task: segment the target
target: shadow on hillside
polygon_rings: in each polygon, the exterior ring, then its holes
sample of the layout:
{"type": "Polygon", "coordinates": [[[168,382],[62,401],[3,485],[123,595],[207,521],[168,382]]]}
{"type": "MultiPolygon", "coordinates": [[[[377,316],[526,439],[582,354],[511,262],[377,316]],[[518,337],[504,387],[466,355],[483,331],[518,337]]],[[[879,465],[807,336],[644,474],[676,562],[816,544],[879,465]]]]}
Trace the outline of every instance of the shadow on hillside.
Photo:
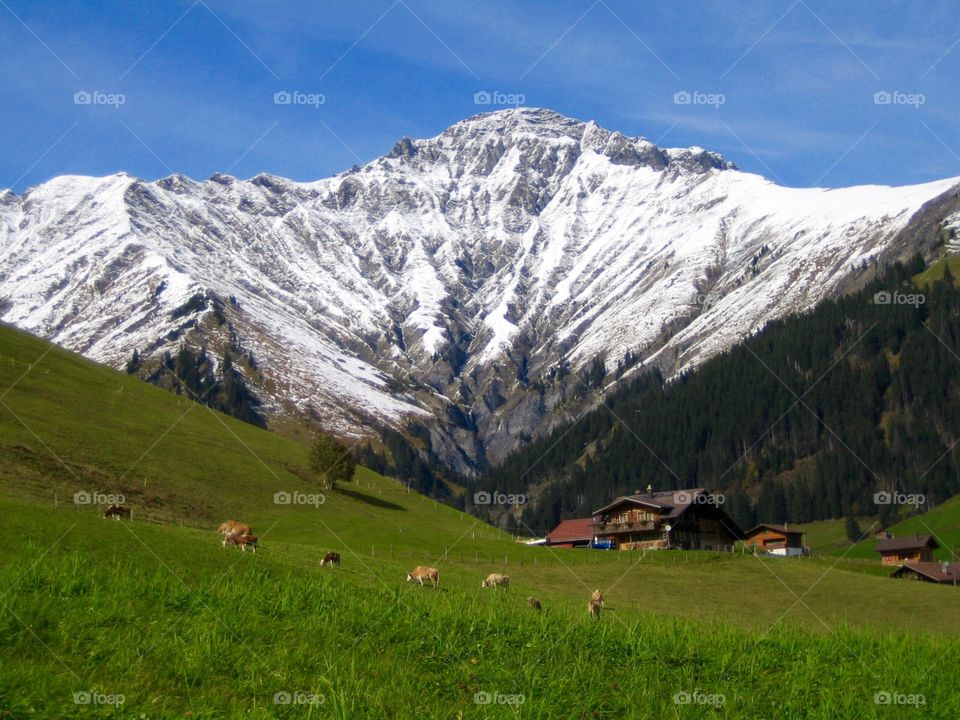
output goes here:
{"type": "Polygon", "coordinates": [[[386,509],[395,510],[406,510],[401,505],[373,496],[364,494],[355,490],[350,489],[338,484],[337,492],[360,502],[386,509]]]}

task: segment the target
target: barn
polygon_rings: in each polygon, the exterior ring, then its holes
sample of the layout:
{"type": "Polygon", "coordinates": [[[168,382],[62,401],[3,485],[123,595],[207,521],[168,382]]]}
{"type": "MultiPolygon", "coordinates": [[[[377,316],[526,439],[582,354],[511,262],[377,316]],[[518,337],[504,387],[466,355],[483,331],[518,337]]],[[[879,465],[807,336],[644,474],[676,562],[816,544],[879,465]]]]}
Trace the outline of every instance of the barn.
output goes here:
{"type": "Polygon", "coordinates": [[[547,546],[569,548],[590,546],[594,538],[593,517],[563,520],[547,535],[546,542],[547,546]]]}
{"type": "Polygon", "coordinates": [[[960,563],[936,562],[916,562],[902,565],[892,572],[890,577],[897,578],[904,578],[941,584],[960,585],[960,563]]]}
{"type": "Polygon", "coordinates": [[[786,525],[766,524],[758,525],[747,532],[745,544],[747,548],[752,549],[756,552],[762,552],[774,555],[785,556],[797,556],[807,554],[803,542],[804,532],[797,530],[791,530],[786,525]]]}
{"type": "Polygon", "coordinates": [[[932,562],[932,551],[940,547],[936,540],[927,534],[918,534],[909,536],[884,538],[877,542],[875,549],[881,556],[881,563],[885,565],[899,565],[911,563],[932,562]]]}

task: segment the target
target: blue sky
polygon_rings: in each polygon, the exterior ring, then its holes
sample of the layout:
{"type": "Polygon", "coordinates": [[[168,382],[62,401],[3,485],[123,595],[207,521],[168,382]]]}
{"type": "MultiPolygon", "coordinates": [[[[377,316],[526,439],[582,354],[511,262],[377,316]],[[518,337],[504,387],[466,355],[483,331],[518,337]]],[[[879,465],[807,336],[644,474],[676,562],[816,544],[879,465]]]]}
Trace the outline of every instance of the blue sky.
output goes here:
{"type": "Polygon", "coordinates": [[[252,0],[56,1],[0,0],[0,185],[19,191],[62,173],[105,175],[122,170],[151,180],[177,171],[199,179],[221,171],[245,178],[264,171],[305,181],[325,177],[385,153],[400,136],[429,137],[462,118],[499,106],[475,103],[477,92],[521,96],[525,105],[548,108],[671,147],[697,145],[720,152],[743,168],[791,185],[907,184],[960,175],[960,18],[953,2],[875,2],[814,0],[647,2],[608,0],[488,1],[408,0],[256,2],[252,0]],[[277,105],[275,94],[289,92],[294,102],[277,105]]]}

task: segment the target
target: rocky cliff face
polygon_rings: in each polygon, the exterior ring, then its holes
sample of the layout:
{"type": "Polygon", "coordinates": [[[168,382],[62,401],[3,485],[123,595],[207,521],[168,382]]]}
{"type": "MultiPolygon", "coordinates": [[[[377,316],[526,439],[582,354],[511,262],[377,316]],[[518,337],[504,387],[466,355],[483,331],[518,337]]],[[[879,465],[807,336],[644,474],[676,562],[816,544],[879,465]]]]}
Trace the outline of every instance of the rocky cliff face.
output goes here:
{"type": "Polygon", "coordinates": [[[399,426],[412,420],[429,428],[434,451],[454,468],[464,472],[497,458],[583,405],[577,385],[599,385],[601,359],[610,371],[619,363],[659,367],[669,376],[720,352],[773,318],[808,307],[861,281],[879,262],[933,249],[945,240],[945,218],[958,211],[958,179],[900,188],[869,186],[834,190],[785,188],[737,169],[718,155],[698,148],[667,149],[544,110],[518,109],[480,115],[458,123],[431,140],[401,139],[387,156],[333,178],[304,184],[262,174],[247,181],[217,174],[202,183],[177,175],[149,183],[122,174],[106,178],[58,177],[21,195],[0,193],[0,318],[119,368],[136,348],[148,359],[181,343],[230,345],[257,361],[259,392],[273,416],[309,412],[340,433],[358,433],[375,423],[399,426]]]}

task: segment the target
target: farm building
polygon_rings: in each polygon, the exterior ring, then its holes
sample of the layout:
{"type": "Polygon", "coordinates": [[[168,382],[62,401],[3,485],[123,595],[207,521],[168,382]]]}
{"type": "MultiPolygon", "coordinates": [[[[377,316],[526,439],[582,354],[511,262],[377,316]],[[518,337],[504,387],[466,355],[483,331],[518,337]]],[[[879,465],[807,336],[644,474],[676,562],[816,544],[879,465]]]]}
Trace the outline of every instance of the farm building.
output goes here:
{"type": "Polygon", "coordinates": [[[880,554],[882,565],[900,565],[909,563],[932,562],[932,551],[940,547],[936,540],[929,535],[918,535],[880,539],[874,549],[880,554]]]}
{"type": "Polygon", "coordinates": [[[775,555],[786,556],[796,556],[803,555],[806,551],[803,544],[804,532],[797,530],[790,530],[786,525],[761,524],[746,532],[746,547],[752,549],[756,552],[763,552],[775,555]]]}
{"type": "Polygon", "coordinates": [[[611,541],[618,549],[667,549],[724,550],[733,549],[735,542],[743,537],[742,532],[735,523],[721,508],[722,501],[700,489],[636,493],[618,498],[609,504],[595,511],[593,515],[593,531],[596,539],[611,541]]]}
{"type": "Polygon", "coordinates": [[[892,572],[890,577],[897,578],[905,578],[934,583],[960,585],[960,563],[934,562],[916,562],[902,565],[892,572]]]}
{"type": "Polygon", "coordinates": [[[593,518],[578,518],[561,521],[559,525],[547,535],[546,543],[548,546],[573,548],[574,547],[589,547],[594,538],[593,527],[593,518]]]}

